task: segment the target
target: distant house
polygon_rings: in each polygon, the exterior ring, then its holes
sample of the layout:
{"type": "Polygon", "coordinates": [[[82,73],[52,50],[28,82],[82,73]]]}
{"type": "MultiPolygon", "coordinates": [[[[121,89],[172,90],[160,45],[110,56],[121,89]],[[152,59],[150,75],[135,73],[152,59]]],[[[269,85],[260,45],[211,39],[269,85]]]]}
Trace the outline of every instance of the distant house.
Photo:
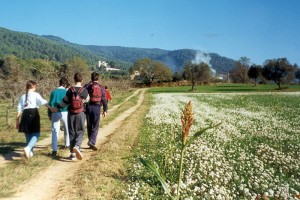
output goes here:
{"type": "Polygon", "coordinates": [[[108,63],[105,61],[98,61],[98,65],[99,69],[101,66],[106,67],[108,67],[108,63]]]}
{"type": "Polygon", "coordinates": [[[105,61],[98,61],[98,66],[96,67],[101,68],[102,68],[106,71],[118,71],[121,69],[113,68],[109,67],[109,64],[105,61]]]}

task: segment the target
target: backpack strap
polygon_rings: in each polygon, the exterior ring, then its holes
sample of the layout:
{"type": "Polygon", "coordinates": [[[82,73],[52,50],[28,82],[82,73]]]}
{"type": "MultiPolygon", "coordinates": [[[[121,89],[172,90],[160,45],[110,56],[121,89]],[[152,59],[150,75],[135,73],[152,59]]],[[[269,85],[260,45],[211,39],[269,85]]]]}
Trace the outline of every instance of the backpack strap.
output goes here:
{"type": "Polygon", "coordinates": [[[73,93],[76,92],[75,88],[72,86],[71,85],[70,89],[73,93]]]}
{"type": "Polygon", "coordinates": [[[82,88],[79,88],[78,93],[82,93],[82,92],[84,89],[84,87],[80,87],[82,88]]]}
{"type": "Polygon", "coordinates": [[[74,86],[71,86],[70,89],[72,92],[77,92],[75,93],[80,94],[84,89],[84,87],[79,88],[79,89],[80,90],[76,91],[74,86]]]}

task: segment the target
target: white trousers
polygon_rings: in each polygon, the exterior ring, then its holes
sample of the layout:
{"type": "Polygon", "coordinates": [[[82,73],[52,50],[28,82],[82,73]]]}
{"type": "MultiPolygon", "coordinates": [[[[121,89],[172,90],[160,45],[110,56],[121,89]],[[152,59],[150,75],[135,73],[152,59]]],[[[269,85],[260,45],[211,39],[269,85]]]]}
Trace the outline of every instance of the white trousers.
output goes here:
{"type": "Polygon", "coordinates": [[[67,118],[68,120],[68,112],[55,112],[57,113],[52,113],[51,119],[52,123],[52,151],[57,151],[58,145],[58,140],[60,129],[60,122],[63,121],[64,131],[64,142],[66,147],[70,146],[69,132],[67,118]]]}

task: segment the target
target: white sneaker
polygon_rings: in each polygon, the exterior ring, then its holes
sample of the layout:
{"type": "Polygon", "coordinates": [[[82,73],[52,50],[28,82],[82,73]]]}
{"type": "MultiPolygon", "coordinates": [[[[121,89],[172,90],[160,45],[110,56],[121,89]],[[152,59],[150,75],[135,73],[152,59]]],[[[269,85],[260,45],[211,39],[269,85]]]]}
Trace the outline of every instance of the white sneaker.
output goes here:
{"type": "Polygon", "coordinates": [[[82,160],[83,157],[81,153],[79,148],[75,146],[74,148],[73,146],[73,151],[76,155],[76,157],[78,160],[82,160]]]}
{"type": "Polygon", "coordinates": [[[24,150],[24,154],[27,159],[31,158],[30,157],[30,148],[29,147],[25,147],[24,150]]]}
{"type": "Polygon", "coordinates": [[[30,158],[34,156],[34,154],[32,150],[31,150],[29,154],[29,156],[30,158]]]}

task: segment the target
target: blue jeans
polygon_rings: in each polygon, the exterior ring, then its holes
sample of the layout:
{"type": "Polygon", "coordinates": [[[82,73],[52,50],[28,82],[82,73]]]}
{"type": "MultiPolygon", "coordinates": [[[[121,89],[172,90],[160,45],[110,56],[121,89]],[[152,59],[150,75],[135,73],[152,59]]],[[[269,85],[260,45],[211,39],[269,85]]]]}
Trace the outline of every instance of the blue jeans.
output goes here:
{"type": "Polygon", "coordinates": [[[32,150],[36,144],[38,139],[39,139],[40,136],[40,132],[36,132],[38,133],[25,133],[26,143],[27,146],[25,147],[29,147],[31,151],[32,151],[32,150]]]}

